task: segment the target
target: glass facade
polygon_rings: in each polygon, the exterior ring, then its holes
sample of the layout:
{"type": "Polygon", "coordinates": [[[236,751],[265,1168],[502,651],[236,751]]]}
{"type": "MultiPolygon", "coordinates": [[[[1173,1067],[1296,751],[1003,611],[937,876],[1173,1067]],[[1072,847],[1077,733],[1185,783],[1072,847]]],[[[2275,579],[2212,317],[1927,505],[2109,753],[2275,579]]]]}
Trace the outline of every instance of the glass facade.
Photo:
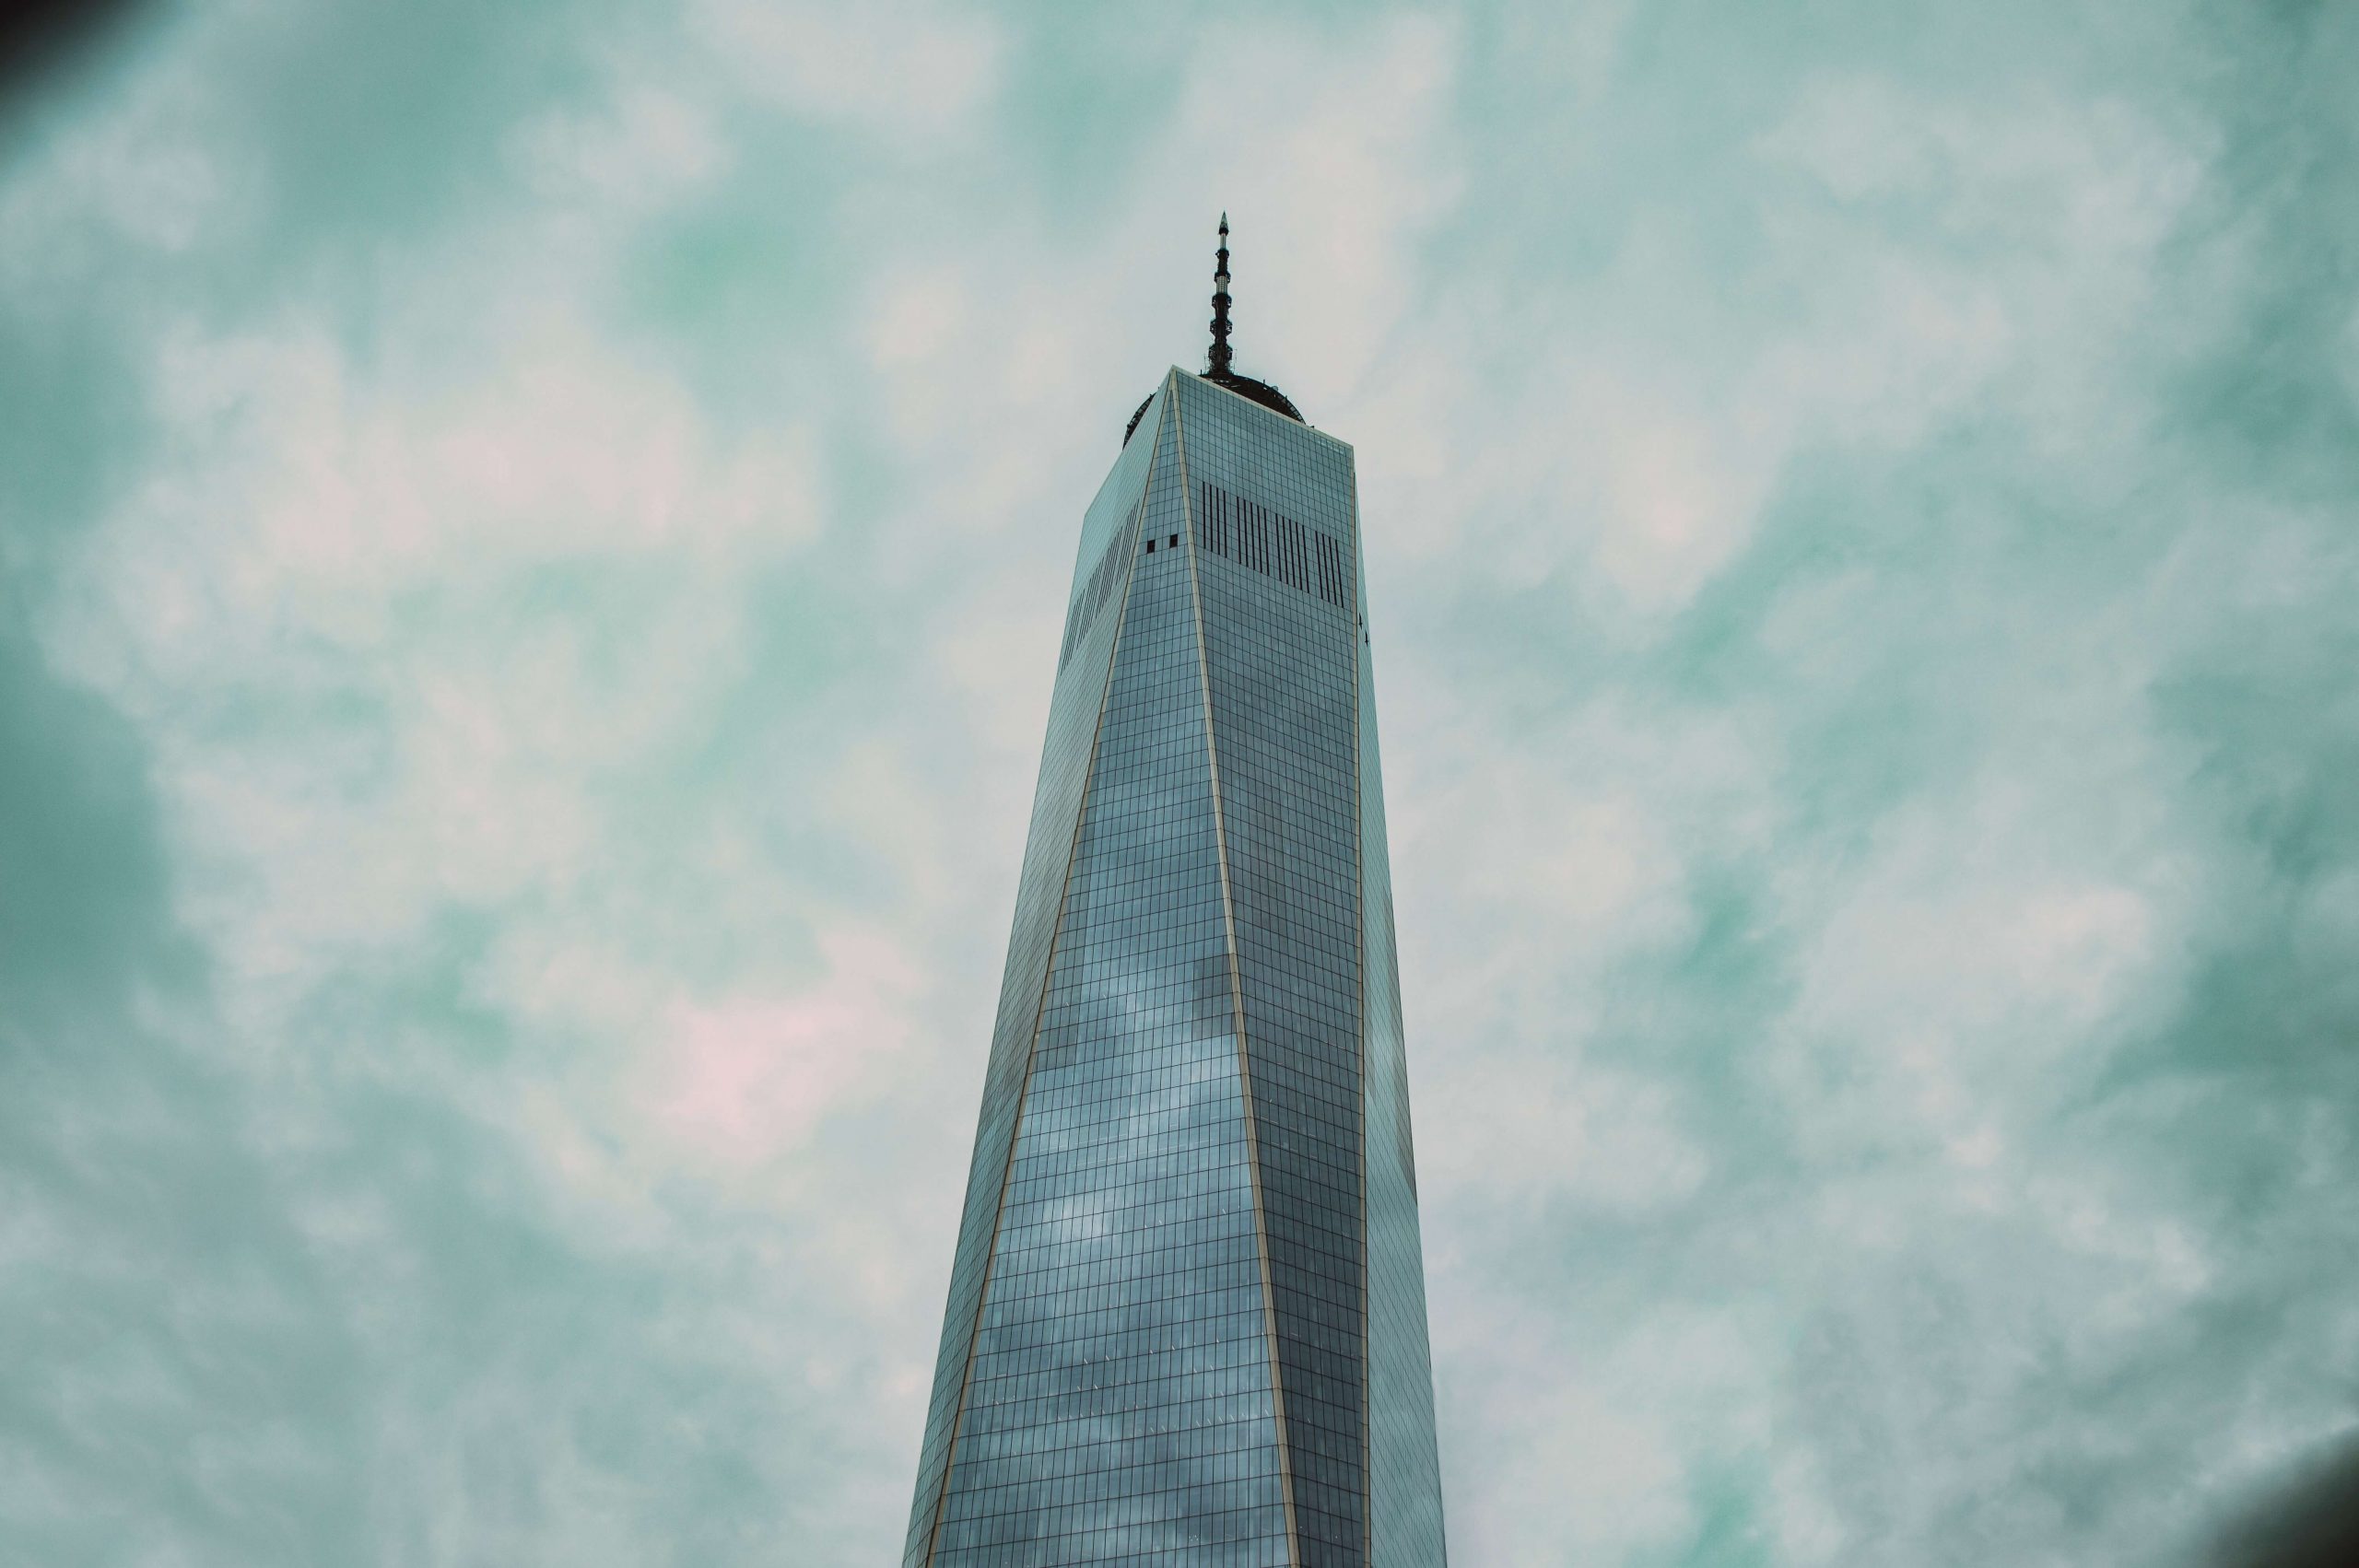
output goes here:
{"type": "Polygon", "coordinates": [[[1233,392],[1175,369],[1152,398],[1085,520],[908,1537],[905,1568],[1148,1563],[1226,1568],[1439,1568],[1444,1557],[1415,1196],[1351,449],[1233,392]]]}

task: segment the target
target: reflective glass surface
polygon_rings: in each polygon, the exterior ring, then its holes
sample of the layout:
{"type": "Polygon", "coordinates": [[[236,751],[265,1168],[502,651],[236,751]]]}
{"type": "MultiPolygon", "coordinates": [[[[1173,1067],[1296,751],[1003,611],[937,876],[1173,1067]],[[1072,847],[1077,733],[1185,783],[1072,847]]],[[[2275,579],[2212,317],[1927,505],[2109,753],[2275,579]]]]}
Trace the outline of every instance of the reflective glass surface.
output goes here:
{"type": "Polygon", "coordinates": [[[1192,377],[1179,382],[1176,411],[1192,497],[1207,523],[1226,510],[1232,550],[1221,553],[1216,530],[1203,528],[1196,556],[1265,1211],[1296,1517],[1304,1568],[1342,1568],[1365,1562],[1366,1484],[1357,818],[1356,794],[1356,630],[1353,607],[1320,594],[1312,539],[1353,542],[1349,449],[1192,377]]]}
{"type": "Polygon", "coordinates": [[[1377,729],[1371,648],[1363,631],[1357,659],[1364,964],[1370,1398],[1371,1562],[1375,1568],[1440,1568],[1446,1558],[1405,1055],[1377,729]]]}
{"type": "MultiPolygon", "coordinates": [[[[1189,1548],[1195,1562],[1260,1565],[1285,1560],[1250,1165],[1236,1039],[1195,623],[1182,551],[1136,549],[1016,1138],[934,1561],[947,1568],[970,1564],[1167,1562],[1189,1548]]],[[[1167,423],[1148,486],[1144,536],[1158,543],[1181,528],[1176,444],[1167,423]]]]}
{"type": "Polygon", "coordinates": [[[1203,1568],[1438,1568],[1444,1561],[1406,1086],[1350,448],[1176,369],[1166,379],[1085,520],[904,1561],[969,1568],[1150,1562],[1203,1568]]]}
{"type": "MultiPolygon", "coordinates": [[[[955,1258],[905,1554],[905,1568],[920,1568],[930,1548],[1002,1196],[1023,1081],[1035,1040],[1050,948],[1064,893],[1075,826],[1103,706],[1118,616],[1099,614],[1061,668],[1053,694],[955,1258]]],[[[1139,439],[1125,449],[1087,511],[1072,600],[1077,603],[1089,592],[1088,566],[1118,532],[1138,537],[1152,441],[1139,439]]],[[[1144,423],[1154,430],[1161,410],[1151,406],[1144,423]]]]}

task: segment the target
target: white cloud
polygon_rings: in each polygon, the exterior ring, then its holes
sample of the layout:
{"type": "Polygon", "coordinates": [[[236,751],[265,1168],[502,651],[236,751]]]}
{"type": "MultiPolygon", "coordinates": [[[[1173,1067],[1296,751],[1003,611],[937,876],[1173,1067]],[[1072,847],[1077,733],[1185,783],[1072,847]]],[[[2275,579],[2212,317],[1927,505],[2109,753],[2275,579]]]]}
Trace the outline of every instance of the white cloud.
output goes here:
{"type": "MultiPolygon", "coordinates": [[[[0,275],[27,322],[103,322],[151,427],[90,488],[103,514],[39,610],[45,649],[137,724],[212,1009],[144,1024],[199,1064],[228,1109],[106,1089],[43,1119],[83,1174],[204,1130],[238,1155],[224,1201],[290,1234],[281,1291],[172,1280],[179,1342],[315,1338],[339,1411],[204,1446],[194,1465],[222,1497],[260,1494],[339,1432],[370,1480],[328,1508],[417,1555],[640,1557],[654,1539],[722,1562],[751,1529],[834,1562],[890,1552],[920,1421],[1074,525],[1135,398],[1199,347],[1212,214],[1236,218],[1241,356],[1362,452],[1454,1541],[1470,1561],[1678,1556],[1720,1527],[1782,1562],[2148,1560],[2185,1534],[2197,1503],[2147,1504],[2191,1467],[2228,1489],[2322,1434],[2351,1326],[2269,1273],[2335,1256],[2345,1155],[2330,1097],[2150,1063],[2236,941],[2264,942],[2324,1017],[2359,913],[2348,874],[2292,853],[2335,854],[2318,800],[2331,707],[2271,722],[2256,649],[2322,646],[2353,564],[2332,509],[2262,483],[2262,435],[2207,469],[2189,384],[2271,258],[2250,233],[2184,258],[2215,131],[2128,76],[1947,75],[1877,51],[1844,71],[1625,7],[1124,27],[1119,64],[1031,54],[1041,25],[915,5],[857,12],[717,2],[593,52],[578,102],[519,85],[432,228],[352,226],[334,254],[270,234],[272,170],[205,77],[165,52],[30,150],[0,192],[0,275]],[[715,302],[702,263],[752,247],[769,313],[715,302]],[[2204,751],[2182,711],[2217,699],[2257,742],[2204,751]],[[2243,1159],[2227,1186],[2283,1199],[2233,1215],[2191,1171],[2243,1159]],[[657,274],[710,310],[687,324],[649,302],[657,274]],[[1034,145],[1087,125],[1086,179],[1034,145]],[[2205,1326],[2271,1320],[2259,1349],[2205,1326]]],[[[65,1389],[80,1429],[187,1419],[204,1390],[150,1348],[65,1389]]],[[[139,1288],[135,1245],[81,1246],[62,1208],[0,1228],[0,1266],[139,1288]]],[[[67,1494],[56,1467],[0,1489],[67,1494]]]]}
{"type": "Polygon", "coordinates": [[[846,123],[886,138],[940,139],[966,132],[997,90],[1003,48],[996,28],[981,14],[919,3],[864,7],[857,13],[787,0],[703,0],[691,12],[691,29],[734,77],[741,91],[792,112],[846,123]]]}
{"type": "Polygon", "coordinates": [[[776,1000],[737,999],[719,1008],[683,1003],[671,1012],[663,1074],[666,1086],[657,1114],[663,1126],[685,1141],[701,1142],[738,1160],[758,1156],[804,1133],[832,1106],[846,1082],[864,1074],[874,1056],[892,1051],[908,1029],[898,1000],[888,997],[915,984],[905,958],[887,943],[872,941],[856,946],[839,938],[830,944],[830,970],[844,994],[804,994],[776,1000]]]}
{"type": "Polygon", "coordinates": [[[1239,366],[1293,385],[1314,415],[1362,386],[1410,299],[1422,233],[1445,214],[1458,193],[1449,117],[1458,49],[1455,22],[1430,14],[1397,14],[1344,51],[1327,35],[1267,24],[1215,29],[1206,39],[1160,161],[1167,170],[1148,187],[1203,190],[1205,211],[1226,207],[1236,224],[1239,366]]]}
{"type": "Polygon", "coordinates": [[[617,102],[588,111],[554,110],[521,126],[511,139],[509,156],[521,167],[531,188],[548,200],[586,202],[612,211],[635,214],[671,197],[709,186],[727,173],[734,150],[716,126],[709,111],[675,89],[626,81],[619,88],[617,102]]]}
{"type": "Polygon", "coordinates": [[[13,309],[44,315],[83,308],[92,277],[205,249],[249,229],[260,207],[261,192],[220,136],[226,118],[194,66],[180,61],[130,75],[104,114],[48,116],[28,137],[32,145],[0,189],[0,269],[13,309]]]}
{"type": "Polygon", "coordinates": [[[694,739],[713,697],[742,669],[747,627],[730,580],[754,564],[800,548],[816,527],[812,448],[792,437],[742,443],[715,436],[681,391],[572,337],[518,342],[511,365],[492,384],[427,390],[367,380],[320,329],[299,329],[273,337],[169,343],[158,362],[158,403],[176,452],[89,544],[87,595],[53,639],[66,658],[156,725],[170,794],[230,907],[205,915],[246,929],[231,950],[334,957],[342,940],[404,938],[444,903],[509,899],[532,887],[569,885],[614,823],[599,803],[600,779],[694,739]],[[616,585],[638,574],[629,590],[537,611],[514,596],[551,572],[616,585]],[[261,734],[228,723],[214,694],[229,687],[288,727],[261,734]]]}

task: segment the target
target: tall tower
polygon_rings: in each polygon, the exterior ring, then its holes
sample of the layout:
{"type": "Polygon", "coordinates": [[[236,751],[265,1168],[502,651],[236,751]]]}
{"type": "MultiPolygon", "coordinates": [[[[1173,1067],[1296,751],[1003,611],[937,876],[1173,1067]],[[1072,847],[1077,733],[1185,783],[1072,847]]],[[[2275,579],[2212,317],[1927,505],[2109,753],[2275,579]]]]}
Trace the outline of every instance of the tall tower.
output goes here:
{"type": "Polygon", "coordinates": [[[1227,223],[1223,216],[1208,369],[1169,371],[1137,412],[1083,525],[908,1534],[904,1568],[1441,1568],[1445,1562],[1416,1196],[1352,448],[1308,427],[1284,394],[1231,369],[1227,223]]]}

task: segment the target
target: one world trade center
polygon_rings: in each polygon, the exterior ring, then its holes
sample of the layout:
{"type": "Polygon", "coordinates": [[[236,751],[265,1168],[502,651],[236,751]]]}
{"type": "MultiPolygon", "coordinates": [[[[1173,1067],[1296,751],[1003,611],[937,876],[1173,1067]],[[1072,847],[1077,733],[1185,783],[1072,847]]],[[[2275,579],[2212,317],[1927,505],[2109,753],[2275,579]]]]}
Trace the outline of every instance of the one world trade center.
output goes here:
{"type": "Polygon", "coordinates": [[[1442,1568],[1445,1559],[1424,1281],[1353,448],[1309,426],[1284,393],[1231,368],[1227,221],[1222,220],[1208,369],[1168,371],[1138,410],[1082,527],[907,1538],[904,1568],[1442,1568]]]}

